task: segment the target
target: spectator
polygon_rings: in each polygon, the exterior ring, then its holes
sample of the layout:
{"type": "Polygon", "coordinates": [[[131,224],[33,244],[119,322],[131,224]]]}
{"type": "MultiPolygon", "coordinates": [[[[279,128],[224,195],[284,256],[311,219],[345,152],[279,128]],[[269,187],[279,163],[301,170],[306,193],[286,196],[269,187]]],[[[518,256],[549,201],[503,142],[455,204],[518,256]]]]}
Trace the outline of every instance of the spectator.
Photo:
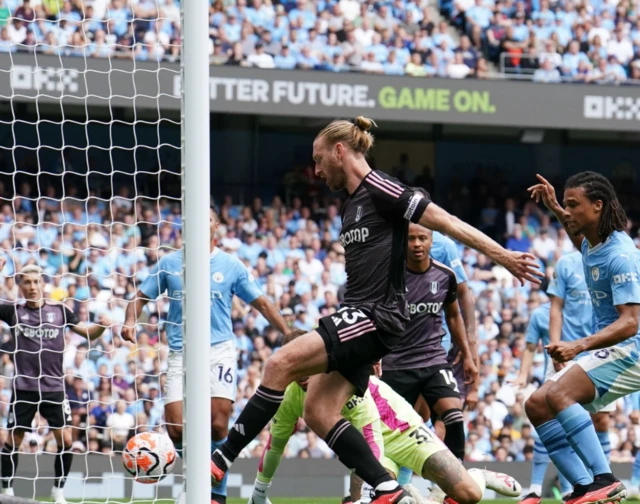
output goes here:
{"type": "Polygon", "coordinates": [[[559,71],[553,67],[553,63],[549,60],[545,60],[542,64],[541,68],[535,71],[534,74],[533,80],[537,82],[552,83],[557,83],[561,82],[561,77],[559,71]]]}
{"type": "Polygon", "coordinates": [[[255,53],[248,56],[247,60],[250,65],[260,68],[271,69],[276,67],[273,56],[264,52],[264,47],[262,43],[258,42],[255,46],[255,53]]]}
{"type": "Polygon", "coordinates": [[[454,60],[447,65],[446,74],[449,78],[462,79],[468,77],[473,71],[470,67],[465,64],[462,53],[455,53],[454,60]]]}

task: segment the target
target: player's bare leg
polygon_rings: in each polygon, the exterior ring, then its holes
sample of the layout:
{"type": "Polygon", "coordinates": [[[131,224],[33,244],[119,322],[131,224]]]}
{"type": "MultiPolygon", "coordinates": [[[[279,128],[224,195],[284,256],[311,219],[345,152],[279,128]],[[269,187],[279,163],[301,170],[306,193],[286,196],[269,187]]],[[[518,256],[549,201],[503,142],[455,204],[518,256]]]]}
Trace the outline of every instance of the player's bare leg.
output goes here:
{"type": "Polygon", "coordinates": [[[55,476],[54,484],[52,489],[51,496],[56,504],[66,504],[67,502],[63,494],[63,489],[70,471],[73,459],[73,455],[71,451],[72,441],[72,430],[69,426],[61,429],[57,428],[53,429],[54,437],[57,445],[58,451],[54,464],[55,476]]]}
{"type": "Polygon", "coordinates": [[[182,416],[183,410],[183,405],[182,401],[176,401],[166,404],[164,408],[165,418],[165,426],[169,437],[174,444],[180,456],[182,456],[182,452],[183,420],[182,416]]]}
{"type": "Polygon", "coordinates": [[[460,504],[476,504],[482,499],[486,484],[482,479],[477,482],[473,479],[465,469],[460,461],[449,450],[442,450],[429,457],[424,463],[422,476],[436,483],[448,497],[450,497],[460,504]]]}
{"type": "Polygon", "coordinates": [[[508,475],[480,469],[471,469],[467,471],[459,460],[449,450],[442,450],[429,457],[425,462],[423,468],[423,478],[431,480],[439,486],[446,495],[460,504],[475,504],[481,501],[487,487],[503,495],[513,497],[520,494],[521,488],[518,482],[508,475]]]}
{"type": "Polygon", "coordinates": [[[25,430],[17,428],[15,428],[8,433],[7,439],[0,455],[0,469],[2,481],[2,493],[6,495],[13,495],[12,481],[16,473],[18,462],[18,453],[24,437],[25,430]]]}

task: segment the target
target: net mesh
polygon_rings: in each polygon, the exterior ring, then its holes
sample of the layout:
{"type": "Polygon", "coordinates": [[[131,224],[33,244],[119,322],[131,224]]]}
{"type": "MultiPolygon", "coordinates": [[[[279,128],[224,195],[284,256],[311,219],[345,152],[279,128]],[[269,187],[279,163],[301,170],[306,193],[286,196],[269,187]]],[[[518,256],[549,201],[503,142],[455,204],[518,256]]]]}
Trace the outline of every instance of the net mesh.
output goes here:
{"type": "Polygon", "coordinates": [[[156,501],[179,495],[180,469],[156,485],[139,485],[122,469],[121,452],[129,436],[146,431],[166,432],[163,414],[163,390],[168,352],[166,337],[167,298],[160,297],[145,306],[137,327],[138,345],[125,342],[120,337],[126,306],[159,258],[181,247],[180,156],[179,97],[160,92],[161,74],[179,77],[180,19],[179,3],[174,0],[9,1],[10,17],[0,31],[0,257],[6,262],[0,274],[1,351],[0,404],[0,444],[13,453],[1,456],[3,464],[19,462],[11,485],[16,496],[32,499],[51,496],[57,453],[62,440],[55,425],[62,416],[70,425],[65,451],[74,453],[71,470],[64,489],[64,497],[82,502],[105,502],[110,499],[156,501]],[[41,267],[46,284],[41,294],[46,304],[35,309],[20,308],[26,295],[17,275],[30,266],[41,267]],[[68,321],[99,336],[92,341],[70,329],[68,321]]]}

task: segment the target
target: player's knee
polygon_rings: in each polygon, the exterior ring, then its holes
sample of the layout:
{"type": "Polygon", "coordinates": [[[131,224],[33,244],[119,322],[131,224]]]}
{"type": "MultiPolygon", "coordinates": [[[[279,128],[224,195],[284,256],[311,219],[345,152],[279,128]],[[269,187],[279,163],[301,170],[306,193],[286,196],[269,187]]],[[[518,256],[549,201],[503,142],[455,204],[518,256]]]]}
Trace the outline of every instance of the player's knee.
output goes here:
{"type": "Polygon", "coordinates": [[[303,418],[308,427],[312,430],[317,433],[323,429],[323,421],[326,417],[315,404],[308,404],[308,402],[305,402],[303,413],[303,418]]]}
{"type": "Polygon", "coordinates": [[[545,392],[539,389],[532,394],[526,401],[524,405],[525,407],[525,411],[529,419],[533,420],[539,416],[540,412],[546,410],[547,408],[545,400],[545,392]]]}
{"type": "Polygon", "coordinates": [[[173,424],[167,423],[166,425],[167,433],[172,442],[177,443],[182,443],[182,425],[178,424],[173,424]]]}
{"type": "Polygon", "coordinates": [[[294,380],[290,376],[294,363],[293,359],[288,354],[284,348],[274,354],[266,361],[264,375],[266,381],[268,378],[270,383],[274,379],[279,381],[284,380],[288,383],[294,380]]]}
{"type": "Polygon", "coordinates": [[[228,425],[229,421],[228,417],[224,414],[212,414],[211,425],[211,435],[213,441],[219,441],[225,438],[228,434],[228,425]]]}
{"type": "Polygon", "coordinates": [[[470,481],[465,484],[460,485],[456,485],[456,494],[454,500],[459,504],[476,504],[482,500],[483,496],[481,490],[475,482],[470,481]]]}
{"type": "Polygon", "coordinates": [[[565,408],[565,404],[567,400],[567,391],[557,383],[554,383],[548,390],[545,396],[545,400],[546,406],[552,413],[556,413],[563,410],[565,408]]]}

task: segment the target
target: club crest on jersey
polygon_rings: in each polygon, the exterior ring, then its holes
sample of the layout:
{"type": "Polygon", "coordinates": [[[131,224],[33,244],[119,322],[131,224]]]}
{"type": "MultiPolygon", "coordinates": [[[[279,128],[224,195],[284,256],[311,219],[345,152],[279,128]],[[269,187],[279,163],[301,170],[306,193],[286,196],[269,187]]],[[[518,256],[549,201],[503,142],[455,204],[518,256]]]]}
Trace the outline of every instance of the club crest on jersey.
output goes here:
{"type": "Polygon", "coordinates": [[[439,288],[439,282],[435,281],[430,283],[430,290],[432,294],[436,294],[438,292],[439,288]]]}
{"type": "Polygon", "coordinates": [[[359,222],[361,220],[363,212],[363,208],[362,206],[358,206],[356,210],[355,222],[359,222]]]}
{"type": "Polygon", "coordinates": [[[224,275],[220,272],[215,272],[212,276],[213,281],[217,283],[222,283],[224,280],[224,275]]]}
{"type": "Polygon", "coordinates": [[[47,313],[46,315],[46,319],[48,323],[53,323],[55,320],[55,314],[53,313],[47,313]]]}
{"type": "Polygon", "coordinates": [[[593,267],[591,270],[591,274],[593,281],[597,282],[599,280],[600,272],[598,267],[593,267]]]}

